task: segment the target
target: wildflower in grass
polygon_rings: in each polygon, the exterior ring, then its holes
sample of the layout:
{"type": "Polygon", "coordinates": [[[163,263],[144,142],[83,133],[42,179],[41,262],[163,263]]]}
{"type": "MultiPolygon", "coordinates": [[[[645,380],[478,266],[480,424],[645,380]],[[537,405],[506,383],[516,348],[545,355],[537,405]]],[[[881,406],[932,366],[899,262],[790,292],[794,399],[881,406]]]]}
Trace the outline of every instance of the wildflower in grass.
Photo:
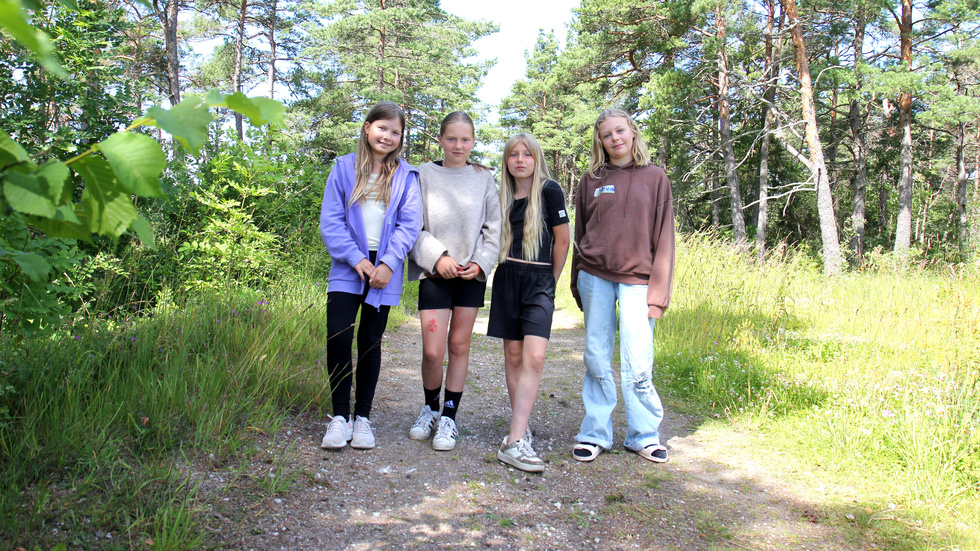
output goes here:
{"type": "Polygon", "coordinates": [[[137,340],[136,337],[132,337],[132,341],[136,341],[137,340]]]}
{"type": "Polygon", "coordinates": [[[887,410],[882,410],[882,416],[887,417],[893,417],[894,415],[894,413],[890,410],[885,409],[887,410]]]}

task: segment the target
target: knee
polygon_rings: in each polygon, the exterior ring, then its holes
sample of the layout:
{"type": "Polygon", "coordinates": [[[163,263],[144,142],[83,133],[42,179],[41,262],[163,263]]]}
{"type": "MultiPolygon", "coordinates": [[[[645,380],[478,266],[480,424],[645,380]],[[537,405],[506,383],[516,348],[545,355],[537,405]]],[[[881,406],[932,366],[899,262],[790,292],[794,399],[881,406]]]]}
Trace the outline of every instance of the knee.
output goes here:
{"type": "Polygon", "coordinates": [[[634,390],[637,394],[650,394],[653,390],[653,386],[649,375],[645,375],[635,376],[632,383],[634,390]]]}
{"type": "Polygon", "coordinates": [[[598,382],[605,381],[607,377],[611,377],[611,373],[594,363],[586,362],[586,377],[590,378],[598,382]]]}
{"type": "Polygon", "coordinates": [[[545,351],[537,352],[529,354],[526,359],[528,368],[535,372],[539,373],[543,372],[543,367],[545,360],[545,351]]]}
{"type": "Polygon", "coordinates": [[[423,365],[426,366],[441,365],[444,359],[445,353],[445,349],[434,347],[423,349],[423,365]]]}
{"type": "Polygon", "coordinates": [[[454,335],[450,337],[449,346],[449,353],[454,356],[461,356],[469,354],[470,344],[470,340],[469,335],[461,336],[454,335]]]}
{"type": "Polygon", "coordinates": [[[505,369],[508,371],[518,371],[521,367],[522,363],[522,359],[518,356],[517,357],[505,356],[504,361],[505,369]]]}

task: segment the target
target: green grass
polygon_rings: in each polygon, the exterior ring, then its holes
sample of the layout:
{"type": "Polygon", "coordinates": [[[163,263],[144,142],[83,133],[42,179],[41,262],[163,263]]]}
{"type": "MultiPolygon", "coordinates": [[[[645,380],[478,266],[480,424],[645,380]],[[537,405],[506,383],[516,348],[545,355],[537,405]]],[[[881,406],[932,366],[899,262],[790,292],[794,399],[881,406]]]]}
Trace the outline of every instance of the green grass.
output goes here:
{"type": "Polygon", "coordinates": [[[674,294],[668,315],[657,328],[657,381],[679,407],[719,416],[727,424],[745,433],[746,445],[787,452],[808,485],[829,487],[827,506],[888,512],[869,516],[862,526],[905,542],[916,541],[909,549],[980,548],[980,327],[980,276],[975,268],[938,273],[922,270],[863,272],[826,280],[807,258],[779,250],[764,263],[744,260],[707,237],[693,236],[679,243],[674,294]]]}
{"type": "MultiPolygon", "coordinates": [[[[199,549],[203,532],[196,519],[196,486],[179,470],[158,468],[183,454],[208,454],[214,464],[228,462],[251,445],[253,431],[274,434],[289,411],[323,409],[328,386],[322,364],[325,328],[325,285],[297,281],[265,292],[239,291],[223,296],[203,297],[179,306],[162,297],[151,315],[108,317],[81,321],[49,339],[18,341],[3,336],[0,352],[0,541],[15,547],[52,546],[67,537],[103,548],[129,548],[149,539],[160,549],[199,549]],[[59,533],[45,526],[60,523],[59,533]]],[[[277,467],[272,477],[257,478],[257,485],[266,493],[278,493],[296,477],[277,467]]]]}
{"type": "MultiPolygon", "coordinates": [[[[678,242],[674,295],[666,317],[657,324],[655,379],[669,408],[687,410],[748,448],[770,450],[782,459],[772,467],[773,476],[796,478],[814,491],[808,496],[827,518],[889,549],[980,549],[980,291],[977,267],[942,270],[878,268],[827,280],[808,256],[786,249],[774,250],[764,262],[742,257],[708,236],[688,236],[678,242]]],[[[255,471],[248,459],[265,455],[255,435],[274,437],[291,412],[328,413],[328,385],[324,371],[326,283],[295,276],[262,292],[238,289],[185,302],[159,296],[151,313],[82,319],[50,338],[18,340],[0,334],[0,548],[50,548],[64,542],[83,548],[126,549],[153,543],[153,549],[193,549],[208,545],[198,481],[180,466],[197,461],[230,468],[231,482],[257,499],[290,491],[301,475],[290,468],[288,447],[255,471]]],[[[409,282],[400,308],[393,308],[388,323],[394,327],[415,314],[417,283],[409,282]]],[[[567,267],[558,285],[557,308],[578,312],[569,292],[567,267]]],[[[610,493],[607,504],[635,516],[644,513],[610,493]]],[[[647,476],[642,484],[654,490],[663,479],[647,476]]],[[[700,519],[713,529],[714,516],[700,519]]]]}

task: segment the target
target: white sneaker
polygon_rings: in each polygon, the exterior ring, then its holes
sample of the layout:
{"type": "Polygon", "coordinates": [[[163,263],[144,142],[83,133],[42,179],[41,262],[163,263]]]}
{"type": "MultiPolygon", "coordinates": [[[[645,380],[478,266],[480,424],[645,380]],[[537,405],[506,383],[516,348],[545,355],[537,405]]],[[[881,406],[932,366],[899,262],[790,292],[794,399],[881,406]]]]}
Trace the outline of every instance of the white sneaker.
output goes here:
{"type": "Polygon", "coordinates": [[[542,472],[545,467],[544,461],[540,459],[527,440],[523,439],[519,441],[511,443],[507,443],[507,437],[505,437],[497,453],[497,458],[501,461],[519,469],[530,472],[542,472]]]}
{"type": "Polygon", "coordinates": [[[432,442],[433,449],[440,451],[449,451],[455,448],[458,438],[458,431],[454,420],[446,417],[441,417],[432,442]]]}
{"type": "Polygon", "coordinates": [[[351,448],[362,449],[371,449],[375,448],[375,438],[371,426],[370,420],[361,416],[357,416],[353,423],[353,434],[350,442],[351,448]]]}
{"type": "Polygon", "coordinates": [[[438,420],[438,415],[427,406],[423,406],[421,411],[417,419],[409,431],[409,438],[416,440],[423,440],[428,438],[431,434],[433,428],[438,420]]]}
{"type": "Polygon", "coordinates": [[[321,448],[328,449],[336,449],[345,447],[348,441],[352,440],[353,432],[353,428],[350,422],[342,416],[333,416],[328,425],[326,433],[321,443],[321,448]]]}

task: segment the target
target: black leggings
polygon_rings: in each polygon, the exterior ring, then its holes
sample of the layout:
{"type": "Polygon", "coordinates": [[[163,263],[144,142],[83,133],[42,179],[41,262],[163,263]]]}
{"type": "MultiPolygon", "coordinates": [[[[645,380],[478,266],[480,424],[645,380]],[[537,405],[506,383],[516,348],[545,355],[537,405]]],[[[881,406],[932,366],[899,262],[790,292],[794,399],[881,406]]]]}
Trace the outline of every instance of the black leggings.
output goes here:
{"type": "Polygon", "coordinates": [[[355,319],[359,308],[361,313],[357,331],[357,347],[359,355],[357,365],[354,416],[369,417],[381,368],[381,344],[391,306],[382,306],[378,309],[364,303],[366,292],[362,295],[340,292],[328,292],[327,319],[327,363],[331,392],[333,414],[350,418],[350,396],[353,373],[352,350],[355,319]]]}

